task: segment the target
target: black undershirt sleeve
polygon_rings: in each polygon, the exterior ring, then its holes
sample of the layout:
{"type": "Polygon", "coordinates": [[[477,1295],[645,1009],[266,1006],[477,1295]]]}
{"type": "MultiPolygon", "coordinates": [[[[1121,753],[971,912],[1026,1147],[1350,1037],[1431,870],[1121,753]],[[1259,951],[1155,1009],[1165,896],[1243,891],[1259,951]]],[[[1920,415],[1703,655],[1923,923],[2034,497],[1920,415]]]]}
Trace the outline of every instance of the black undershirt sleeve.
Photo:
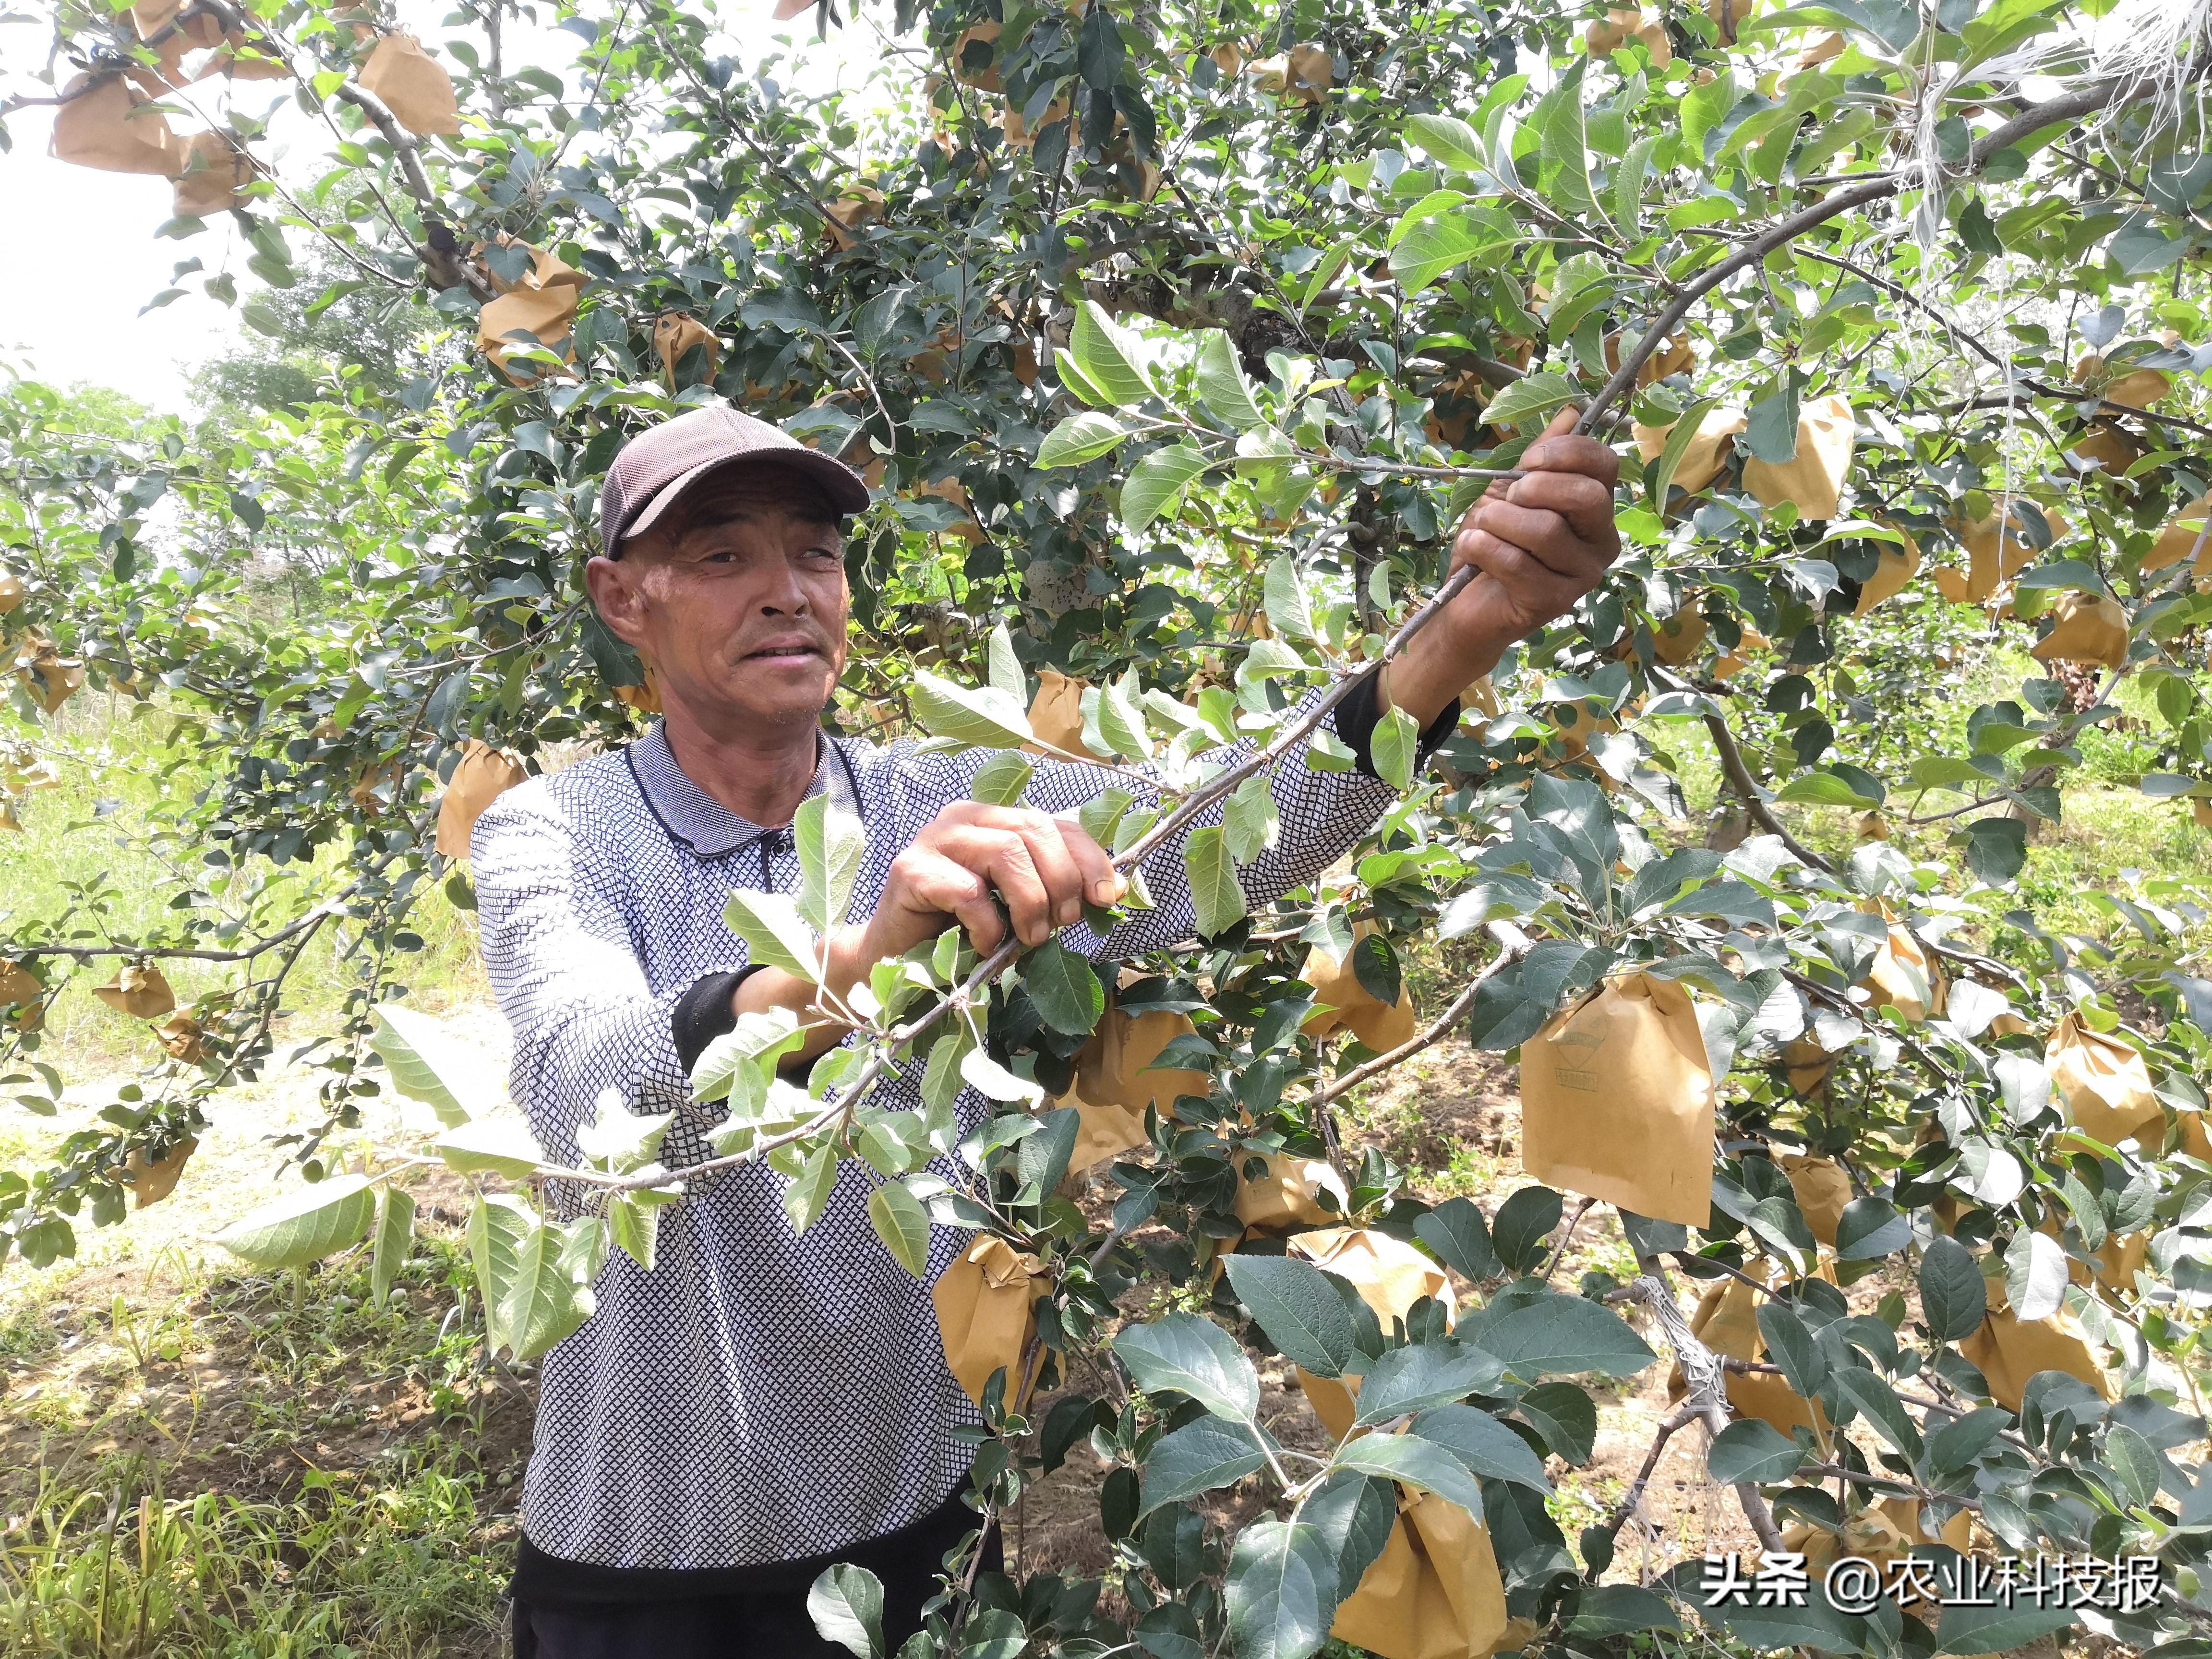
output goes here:
{"type": "MultiPolygon", "coordinates": [[[[1371,757],[1371,737],[1381,717],[1376,701],[1376,676],[1368,676],[1358,684],[1334,709],[1336,734],[1356,755],[1358,769],[1366,775],[1380,779],[1371,757]]],[[[1458,724],[1462,704],[1455,697],[1421,734],[1415,771],[1417,775],[1439,745],[1450,735],[1458,724]]]]}
{"type": "Polygon", "coordinates": [[[672,1015],[672,1038],[679,1058],[687,1076],[712,1040],[733,1030],[737,1021],[732,1001],[737,988],[757,969],[757,963],[734,971],[708,974],[696,981],[675,1004],[672,1015]]]}

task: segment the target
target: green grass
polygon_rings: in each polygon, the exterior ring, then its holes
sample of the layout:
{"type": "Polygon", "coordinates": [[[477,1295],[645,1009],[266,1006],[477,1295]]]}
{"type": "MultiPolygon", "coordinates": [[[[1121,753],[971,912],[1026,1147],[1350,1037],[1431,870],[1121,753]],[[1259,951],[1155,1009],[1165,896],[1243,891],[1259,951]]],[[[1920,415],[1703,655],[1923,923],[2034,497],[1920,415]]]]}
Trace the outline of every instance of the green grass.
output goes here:
{"type": "Polygon", "coordinates": [[[499,1652],[500,1592],[512,1564],[512,1502],[529,1412],[515,1386],[480,1370],[475,1330],[457,1302],[458,1250],[436,1237],[420,1246],[395,1307],[370,1309],[360,1260],[337,1263],[295,1300],[290,1281],[224,1276],[156,1285],[103,1300],[90,1285],[52,1283],[41,1304],[9,1320],[1,1358],[12,1397],[0,1460],[0,1655],[137,1659],[345,1655],[353,1659],[410,1659],[499,1652]]]}
{"type": "MultiPolygon", "coordinates": [[[[313,864],[251,869],[224,878],[198,863],[198,848],[176,842],[172,817],[216,775],[203,759],[165,746],[167,718],[160,705],[88,693],[72,702],[41,739],[59,784],[31,795],[21,834],[0,836],[0,934],[38,941],[68,911],[70,942],[100,944],[142,940],[175,923],[171,899],[194,883],[208,883],[221,914],[239,915],[258,890],[263,916],[285,921],[343,887],[346,873],[341,848],[324,848],[313,864]]],[[[82,969],[48,1012],[43,1054],[73,1074],[145,1065],[161,1057],[140,1023],[97,1000],[90,988],[108,982],[118,963],[110,957],[82,969]]],[[[389,971],[430,1008],[485,994],[471,917],[456,910],[435,886],[414,905],[409,924],[425,948],[392,959],[389,971]]],[[[330,1025],[346,992],[358,982],[351,931],[327,926],[304,953],[284,988],[294,1032],[312,1034],[330,1025]]],[[[181,1002],[240,983],[238,965],[178,961],[163,968],[181,1002]]]]}

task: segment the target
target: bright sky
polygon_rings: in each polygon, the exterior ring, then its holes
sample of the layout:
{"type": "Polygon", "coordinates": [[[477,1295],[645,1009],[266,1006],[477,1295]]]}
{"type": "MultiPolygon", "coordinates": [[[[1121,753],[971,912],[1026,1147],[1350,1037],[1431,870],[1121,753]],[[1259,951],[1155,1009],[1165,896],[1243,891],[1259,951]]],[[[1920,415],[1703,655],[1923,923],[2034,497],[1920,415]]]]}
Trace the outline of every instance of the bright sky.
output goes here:
{"type": "MultiPolygon", "coordinates": [[[[47,155],[51,111],[27,108],[9,119],[13,151],[0,156],[0,200],[6,203],[14,253],[0,263],[0,363],[66,386],[82,382],[116,387],[159,411],[187,412],[189,377],[196,366],[222,350],[239,327],[235,313],[201,291],[207,273],[231,267],[245,295],[254,285],[245,271],[246,249],[226,214],[186,243],[155,238],[170,213],[170,184],[160,177],[111,173],[66,164],[47,155]],[[168,287],[175,263],[196,256],[207,269],[183,278],[186,296],[141,316],[147,301],[168,287]]],[[[879,61],[879,45],[870,29],[831,31],[825,43],[814,44],[811,17],[777,24],[765,0],[748,0],[734,42],[744,62],[751,64],[784,37],[804,48],[803,69],[788,78],[811,89],[858,80],[879,61]]],[[[538,29],[520,44],[529,59],[566,76],[577,41],[568,33],[538,29]]],[[[27,21],[0,24],[0,66],[44,52],[44,26],[27,21]]],[[[272,154],[281,173],[287,137],[309,159],[318,152],[315,131],[294,105],[276,124],[272,154]]],[[[434,21],[447,8],[402,0],[402,20],[416,22],[434,50],[443,31],[434,21]]],[[[291,89],[276,83],[240,83],[242,96],[289,102],[291,89]]],[[[189,117],[171,125],[189,131],[189,117]]]]}

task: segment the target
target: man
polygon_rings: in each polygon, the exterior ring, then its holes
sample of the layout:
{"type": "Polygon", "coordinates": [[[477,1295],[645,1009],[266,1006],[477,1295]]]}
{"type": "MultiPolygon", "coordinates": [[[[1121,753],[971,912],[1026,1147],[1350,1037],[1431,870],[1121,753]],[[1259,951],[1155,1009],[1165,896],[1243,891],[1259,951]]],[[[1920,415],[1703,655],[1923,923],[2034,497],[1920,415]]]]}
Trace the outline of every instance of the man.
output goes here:
{"type": "MultiPolygon", "coordinates": [[[[1023,808],[982,806],[966,799],[981,756],[823,738],[819,720],[846,663],[848,597],[838,522],[868,504],[867,489],[842,465],[727,408],[692,410],[637,437],[617,456],[601,496],[603,555],[587,566],[589,592],[607,626],[653,663],[665,717],[636,743],[508,793],[477,823],[472,846],[487,966],[516,1040],[512,1088],[551,1157],[574,1161],[575,1132],[611,1086],[638,1113],[676,1112],[662,1156],[673,1167],[702,1160],[713,1117],[688,1099],[691,1062],[745,1010],[805,1004],[811,988],[772,968],[753,972],[720,915],[732,890],[794,890],[800,874],[788,827],[801,800],[823,791],[862,820],[868,842],[848,922],[829,942],[833,987],[958,921],[985,951],[1004,936],[995,892],[1024,945],[1069,927],[1072,945],[1108,960],[1188,938],[1193,917],[1179,846],[1164,847],[1146,870],[1154,907],[1100,942],[1079,923],[1083,902],[1118,897],[1120,880],[1071,813],[1119,775],[1040,762],[1023,808]]],[[[867,1565],[884,1582],[889,1640],[914,1629],[945,1555],[973,1524],[960,1499],[976,1413],[947,1370],[929,1295],[884,1250],[865,1216],[871,1172],[848,1163],[819,1220],[802,1237],[787,1221],[781,1177],[759,1164],[733,1170],[663,1213],[653,1273],[617,1252],[601,1275],[594,1318],[545,1357],[514,1594],[518,1659],[836,1652],[815,1637],[804,1597],[820,1569],[839,1559],[867,1565]]],[[[1283,826],[1278,845],[1243,872],[1255,904],[1313,879],[1364,835],[1393,798],[1366,763],[1366,743],[1388,697],[1440,741],[1457,721],[1457,692],[1596,584],[1619,550],[1611,504],[1616,458],[1560,422],[1524,459],[1530,474],[1476,505],[1453,551],[1483,574],[1394,663],[1329,717],[1361,769],[1320,772],[1293,753],[1271,775],[1283,826]]],[[[943,1272],[964,1236],[939,1229],[930,1267],[943,1272]]],[[[879,1104],[915,1104],[910,1082],[886,1088],[879,1104]]]]}

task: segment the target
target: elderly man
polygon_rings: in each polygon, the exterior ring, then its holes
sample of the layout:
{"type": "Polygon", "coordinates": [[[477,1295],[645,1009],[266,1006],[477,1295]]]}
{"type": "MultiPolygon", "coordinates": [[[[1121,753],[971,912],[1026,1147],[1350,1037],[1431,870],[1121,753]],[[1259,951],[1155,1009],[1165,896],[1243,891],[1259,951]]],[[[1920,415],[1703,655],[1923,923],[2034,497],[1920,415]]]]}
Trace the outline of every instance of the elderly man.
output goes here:
{"type": "MultiPolygon", "coordinates": [[[[1164,847],[1147,870],[1154,908],[1101,942],[1079,925],[1083,902],[1117,898],[1120,879],[1071,813],[1117,775],[1041,762],[1023,809],[979,805],[966,798],[981,757],[824,737],[819,722],[846,663],[848,595],[839,526],[869,495],[848,468],[738,412],[711,407],[684,414],[632,440],[614,461],[601,498],[603,551],[586,574],[602,619],[654,665],[665,716],[635,743],[508,793],[478,823],[472,842],[486,963],[516,1041],[512,1089],[552,1157],[574,1160],[576,1131],[611,1086],[638,1113],[678,1113],[663,1152],[672,1166],[701,1160],[711,1119],[688,1099],[691,1063],[744,1011],[804,1004],[811,988],[775,969],[752,969],[720,916],[732,889],[795,890],[800,876],[789,826],[802,799],[824,791],[865,824],[867,848],[847,923],[829,942],[833,986],[958,922],[986,951],[1004,936],[996,895],[1024,945],[1067,927],[1077,945],[1106,960],[1174,943],[1193,927],[1179,847],[1164,847]]],[[[960,1499],[976,1413],[946,1368],[928,1292],[890,1257],[866,1218],[869,1171],[848,1163],[817,1224],[800,1236],[786,1218],[782,1177],[758,1164],[734,1170],[663,1214],[655,1272],[614,1254],[599,1280],[595,1316],[545,1358],[514,1593],[517,1656],[568,1659],[824,1652],[804,1607],[811,1581],[833,1560],[860,1562],[884,1580],[890,1642],[914,1628],[945,1554],[973,1526],[960,1499]]],[[[1334,732],[1362,758],[1357,770],[1321,771],[1292,753],[1271,775],[1282,826],[1278,845],[1243,873],[1255,904],[1314,879],[1370,827],[1392,799],[1365,751],[1387,696],[1439,742],[1458,720],[1457,694],[1522,635],[1563,613],[1598,582],[1619,550],[1611,504],[1616,458],[1562,424],[1528,449],[1525,477],[1475,506],[1453,550],[1481,574],[1391,668],[1333,712],[1334,732]]],[[[941,1273],[959,1241],[941,1229],[930,1262],[941,1273]]]]}

